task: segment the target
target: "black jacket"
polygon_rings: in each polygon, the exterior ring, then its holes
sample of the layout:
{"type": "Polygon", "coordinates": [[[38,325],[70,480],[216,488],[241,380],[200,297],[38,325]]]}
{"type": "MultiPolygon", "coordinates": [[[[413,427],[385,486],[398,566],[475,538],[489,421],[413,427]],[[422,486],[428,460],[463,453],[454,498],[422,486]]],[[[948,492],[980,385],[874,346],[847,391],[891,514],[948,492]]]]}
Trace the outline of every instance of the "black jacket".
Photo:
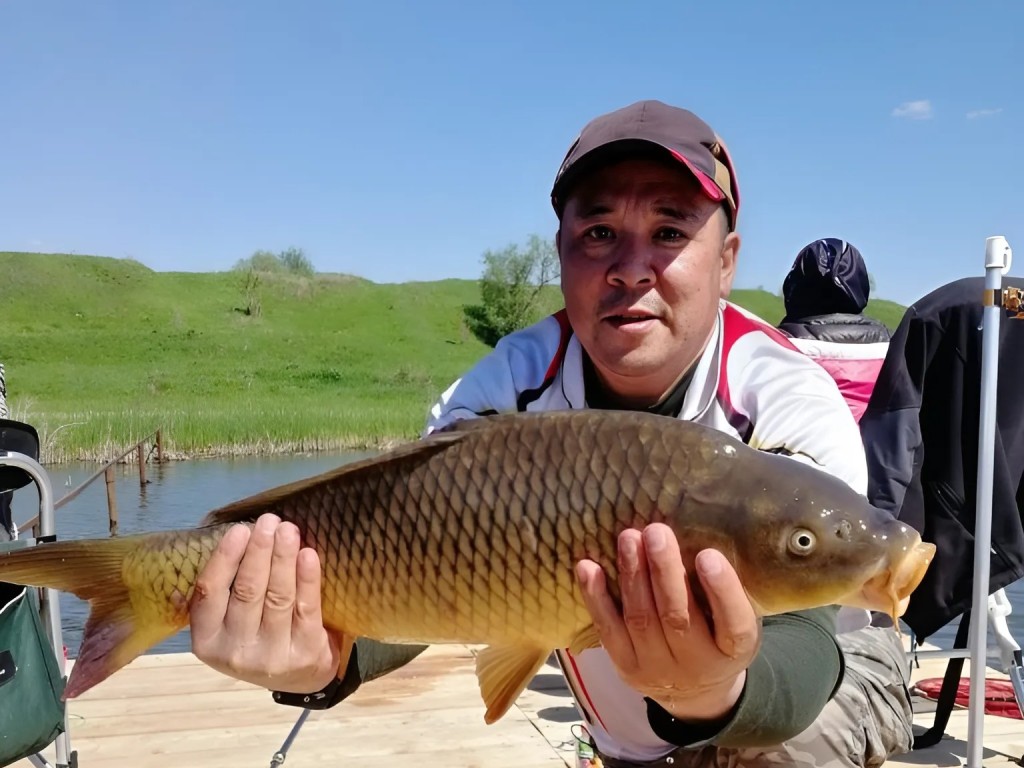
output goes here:
{"type": "Polygon", "coordinates": [[[860,314],[833,313],[793,318],[787,317],[779,324],[778,328],[791,337],[841,343],[852,343],[856,344],[885,342],[890,340],[890,331],[884,324],[877,320],[860,314]]]}
{"type": "MultiPolygon", "coordinates": [[[[890,341],[889,352],[860,425],[868,460],[870,501],[877,506],[892,511],[938,546],[936,558],[911,600],[904,620],[922,640],[970,608],[973,586],[973,555],[980,412],[983,296],[983,278],[967,278],[942,286],[910,306],[890,341]]],[[[1024,577],[1024,520],[1021,509],[1024,462],[1024,397],[1021,390],[1018,366],[1024,354],[1024,321],[1000,311],[999,364],[992,512],[992,549],[989,594],[1024,577]]],[[[1003,277],[1003,286],[1024,287],[1024,280],[1003,277]]]]}

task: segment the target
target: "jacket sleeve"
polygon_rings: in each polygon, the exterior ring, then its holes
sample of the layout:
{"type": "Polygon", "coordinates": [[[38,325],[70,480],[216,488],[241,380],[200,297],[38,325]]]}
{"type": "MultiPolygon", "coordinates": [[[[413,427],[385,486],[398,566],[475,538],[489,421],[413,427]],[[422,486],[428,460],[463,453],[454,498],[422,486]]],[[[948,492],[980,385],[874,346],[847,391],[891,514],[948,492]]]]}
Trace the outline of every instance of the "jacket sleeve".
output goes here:
{"type": "Polygon", "coordinates": [[[460,419],[517,411],[520,392],[536,386],[541,381],[557,349],[560,336],[559,324],[553,315],[532,326],[508,335],[499,340],[494,349],[446,389],[430,410],[424,434],[428,434],[460,419]]]}
{"type": "Polygon", "coordinates": [[[710,744],[738,748],[776,745],[800,733],[812,724],[842,682],[845,668],[842,654],[835,637],[836,607],[822,608],[764,617],[762,647],[748,671],[744,691],[730,715],[721,721],[700,726],[676,721],[654,702],[648,699],[648,719],[658,737],[678,746],[697,748],[710,744]]]}
{"type": "MultiPolygon", "coordinates": [[[[802,353],[759,332],[751,332],[734,341],[724,371],[731,408],[752,425],[747,441],[753,448],[782,454],[836,476],[864,496],[867,490],[866,460],[857,424],[835,381],[823,368],[802,353]]],[[[658,711],[649,704],[648,718],[662,739],[683,746],[751,746],[776,744],[804,730],[816,719],[841,682],[845,665],[836,637],[837,607],[830,607],[766,617],[763,622],[762,647],[748,671],[744,692],[730,716],[721,722],[704,725],[703,732],[687,727],[675,730],[658,718],[658,711]]]]}
{"type": "Polygon", "coordinates": [[[871,504],[897,515],[915,475],[924,460],[920,418],[925,379],[929,366],[942,337],[941,327],[938,323],[919,317],[912,307],[904,316],[894,335],[870,401],[860,423],[860,430],[865,451],[869,478],[868,497],[871,504]]]}

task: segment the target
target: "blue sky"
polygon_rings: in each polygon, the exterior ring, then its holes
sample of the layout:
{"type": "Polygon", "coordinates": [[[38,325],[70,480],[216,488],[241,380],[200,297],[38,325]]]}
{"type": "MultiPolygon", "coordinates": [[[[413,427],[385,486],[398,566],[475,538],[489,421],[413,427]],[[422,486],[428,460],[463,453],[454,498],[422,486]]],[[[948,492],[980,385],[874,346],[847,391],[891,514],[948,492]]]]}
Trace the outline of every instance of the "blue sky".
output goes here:
{"type": "Polygon", "coordinates": [[[547,198],[553,174],[579,128],[594,115],[645,97],[694,109],[722,134],[737,160],[742,198],[739,287],[778,288],[797,249],[818,236],[846,237],[860,248],[877,280],[877,296],[906,302],[946,280],[981,272],[985,237],[1006,235],[1024,271],[1024,89],[1021,85],[1024,3],[950,3],[694,2],[470,1],[267,2],[253,0],[158,3],[3,0],[0,11],[0,249],[130,256],[157,270],[222,270],[258,249],[303,248],[319,270],[348,272],[385,282],[480,276],[482,252],[554,232],[556,222],[547,198]]]}

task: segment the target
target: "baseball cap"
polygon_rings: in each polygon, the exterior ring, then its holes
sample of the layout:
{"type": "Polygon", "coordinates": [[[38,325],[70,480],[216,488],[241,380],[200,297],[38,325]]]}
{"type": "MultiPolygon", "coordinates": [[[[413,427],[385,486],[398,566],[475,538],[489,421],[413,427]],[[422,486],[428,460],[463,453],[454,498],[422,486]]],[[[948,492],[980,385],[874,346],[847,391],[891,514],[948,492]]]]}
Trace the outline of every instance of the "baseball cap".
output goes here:
{"type": "Polygon", "coordinates": [[[725,144],[710,126],[692,112],[654,100],[640,101],[598,117],[588,123],[570,147],[556,175],[551,194],[551,201],[557,215],[561,217],[570,189],[584,171],[594,167],[597,163],[653,150],[666,153],[690,170],[708,199],[725,204],[729,214],[731,228],[735,230],[739,204],[739,192],[735,171],[725,144]]]}

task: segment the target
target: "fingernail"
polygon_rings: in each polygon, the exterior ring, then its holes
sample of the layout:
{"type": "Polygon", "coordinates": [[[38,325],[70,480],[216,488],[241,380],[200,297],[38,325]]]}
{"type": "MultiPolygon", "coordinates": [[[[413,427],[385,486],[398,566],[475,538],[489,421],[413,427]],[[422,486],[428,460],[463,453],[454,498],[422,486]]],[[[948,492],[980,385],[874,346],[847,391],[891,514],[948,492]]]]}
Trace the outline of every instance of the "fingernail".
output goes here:
{"type": "Polygon", "coordinates": [[[721,556],[718,552],[709,551],[700,553],[696,560],[696,564],[702,575],[709,577],[717,577],[722,571],[722,565],[721,556]]]}
{"type": "Polygon", "coordinates": [[[278,517],[267,514],[260,517],[257,521],[257,527],[263,532],[270,532],[275,530],[279,523],[278,517]]]}
{"type": "Polygon", "coordinates": [[[581,564],[577,564],[575,569],[578,580],[583,587],[587,586],[590,580],[589,570],[581,564]]]}
{"type": "Polygon", "coordinates": [[[645,529],[644,534],[645,548],[650,552],[656,553],[665,549],[667,543],[665,535],[663,531],[659,529],[645,529]]]}

